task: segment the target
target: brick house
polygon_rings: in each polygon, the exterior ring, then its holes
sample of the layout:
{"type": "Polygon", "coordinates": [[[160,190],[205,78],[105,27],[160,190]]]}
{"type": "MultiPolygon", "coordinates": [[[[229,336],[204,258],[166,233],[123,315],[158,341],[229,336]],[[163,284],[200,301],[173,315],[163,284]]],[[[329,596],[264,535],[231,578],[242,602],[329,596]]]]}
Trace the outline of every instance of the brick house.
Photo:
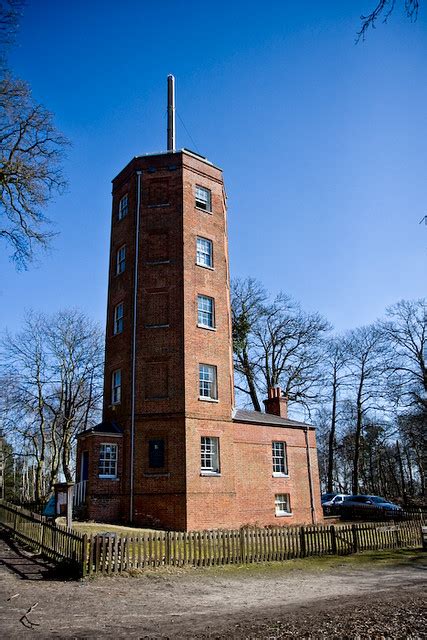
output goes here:
{"type": "Polygon", "coordinates": [[[179,530],[238,527],[244,524],[276,525],[321,521],[319,480],[314,427],[287,418],[287,402],[278,388],[271,389],[265,403],[266,413],[235,409],[234,397],[226,200],[221,170],[203,157],[184,149],[133,158],[113,181],[103,418],[102,423],[78,435],[77,488],[85,488],[84,512],[87,518],[108,522],[130,522],[179,530]]]}

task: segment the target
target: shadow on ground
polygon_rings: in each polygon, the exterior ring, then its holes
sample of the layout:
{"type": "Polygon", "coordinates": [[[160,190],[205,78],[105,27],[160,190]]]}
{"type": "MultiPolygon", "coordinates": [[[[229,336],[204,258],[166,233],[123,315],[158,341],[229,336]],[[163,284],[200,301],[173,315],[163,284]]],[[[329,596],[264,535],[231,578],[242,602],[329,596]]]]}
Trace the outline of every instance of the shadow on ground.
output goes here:
{"type": "Polygon", "coordinates": [[[73,580],[78,579],[75,568],[63,563],[55,564],[44,558],[30,549],[16,542],[11,535],[4,531],[0,531],[0,564],[23,580],[39,581],[44,580],[56,581],[73,580]]]}

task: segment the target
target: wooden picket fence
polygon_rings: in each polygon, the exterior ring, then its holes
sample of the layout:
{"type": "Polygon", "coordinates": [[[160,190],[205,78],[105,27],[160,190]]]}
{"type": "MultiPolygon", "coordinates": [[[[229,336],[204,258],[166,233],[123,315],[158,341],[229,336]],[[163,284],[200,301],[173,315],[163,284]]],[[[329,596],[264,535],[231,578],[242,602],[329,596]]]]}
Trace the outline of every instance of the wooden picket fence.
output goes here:
{"type": "Polygon", "coordinates": [[[87,556],[88,548],[87,535],[80,534],[75,531],[49,523],[46,518],[36,513],[30,512],[22,508],[2,501],[0,505],[0,524],[9,531],[19,540],[37,549],[47,557],[56,562],[66,562],[78,572],[84,575],[84,569],[87,565],[87,556]]]}
{"type": "Polygon", "coordinates": [[[422,541],[420,524],[416,521],[408,521],[397,524],[383,523],[365,523],[344,525],[287,527],[279,528],[244,528],[237,530],[224,530],[185,532],[153,532],[135,537],[122,537],[114,535],[94,536],[89,538],[87,574],[113,574],[165,565],[176,566],[204,566],[253,563],[285,560],[319,555],[346,555],[360,551],[419,547],[422,541]]]}
{"type": "Polygon", "coordinates": [[[172,566],[205,566],[254,563],[326,555],[345,555],[361,551],[420,547],[422,543],[421,530],[421,521],[417,518],[399,522],[369,523],[275,527],[267,528],[245,527],[235,530],[221,530],[188,532],[152,531],[136,537],[122,537],[115,534],[106,534],[94,536],[81,535],[71,530],[49,524],[42,516],[32,514],[3,502],[0,506],[0,524],[10,530],[20,539],[39,548],[44,554],[56,561],[67,560],[79,568],[80,575],[108,575],[167,565],[172,566]]]}

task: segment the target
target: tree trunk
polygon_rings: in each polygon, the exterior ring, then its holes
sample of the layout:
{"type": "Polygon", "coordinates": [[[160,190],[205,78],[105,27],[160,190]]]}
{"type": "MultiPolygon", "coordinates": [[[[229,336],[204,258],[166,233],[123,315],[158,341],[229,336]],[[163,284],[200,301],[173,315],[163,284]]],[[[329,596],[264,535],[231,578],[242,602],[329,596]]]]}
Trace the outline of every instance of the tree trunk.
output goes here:
{"type": "Polygon", "coordinates": [[[402,458],[400,450],[399,442],[397,439],[396,444],[396,455],[399,468],[400,477],[401,479],[402,493],[403,501],[404,505],[407,505],[408,500],[407,499],[407,494],[405,478],[402,458]]]}
{"type": "Polygon", "coordinates": [[[331,426],[329,434],[328,449],[328,458],[327,481],[327,492],[333,492],[333,482],[334,462],[335,444],[336,422],[337,396],[337,387],[336,370],[334,370],[334,377],[332,391],[333,391],[332,402],[332,407],[331,426]]]}
{"type": "Polygon", "coordinates": [[[353,467],[352,478],[352,491],[353,495],[359,494],[359,468],[360,450],[360,446],[363,422],[363,410],[361,404],[360,398],[358,398],[357,407],[357,418],[355,434],[354,449],[353,467]]]}
{"type": "Polygon", "coordinates": [[[246,349],[244,349],[242,355],[242,364],[244,373],[248,386],[249,394],[255,411],[261,411],[261,407],[258,399],[252,367],[251,367],[246,349]]]}

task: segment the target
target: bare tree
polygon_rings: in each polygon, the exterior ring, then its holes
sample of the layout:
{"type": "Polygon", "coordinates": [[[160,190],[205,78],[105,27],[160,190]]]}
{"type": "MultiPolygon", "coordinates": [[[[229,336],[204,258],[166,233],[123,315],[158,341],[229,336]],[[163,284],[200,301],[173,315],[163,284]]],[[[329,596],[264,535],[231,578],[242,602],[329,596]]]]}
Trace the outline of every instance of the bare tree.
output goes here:
{"type": "Polygon", "coordinates": [[[397,403],[405,408],[410,408],[427,413],[427,304],[425,298],[413,301],[401,301],[387,309],[387,318],[380,323],[380,328],[389,348],[389,360],[387,370],[389,388],[397,403]]]}
{"type": "Polygon", "coordinates": [[[328,322],[317,313],[307,313],[301,310],[298,304],[288,296],[282,293],[270,302],[265,291],[261,285],[252,280],[238,281],[234,286],[232,298],[234,330],[234,346],[236,369],[243,383],[236,388],[250,396],[254,409],[259,411],[261,406],[258,397],[259,392],[265,393],[269,387],[280,386],[291,401],[299,403],[308,408],[318,395],[320,383],[320,365],[323,355],[323,340],[329,328],[328,322]]]}
{"type": "Polygon", "coordinates": [[[336,446],[336,435],[339,416],[339,396],[342,388],[348,379],[349,373],[346,367],[348,359],[348,352],[345,341],[341,338],[335,336],[327,344],[324,363],[324,382],[326,394],[330,400],[330,415],[328,435],[327,476],[327,491],[332,493],[334,482],[334,465],[336,446]]]}
{"type": "Polygon", "coordinates": [[[47,249],[54,234],[49,228],[49,221],[43,212],[55,193],[61,193],[66,185],[61,166],[65,147],[68,143],[66,139],[55,127],[52,115],[44,107],[33,100],[29,86],[21,80],[13,78],[5,65],[5,47],[13,38],[21,4],[18,0],[0,1],[0,203],[0,236],[11,249],[11,257],[18,268],[26,268],[34,257],[36,249],[47,249]]]}
{"type": "MultiPolygon", "coordinates": [[[[356,41],[365,40],[366,32],[371,28],[376,28],[376,24],[377,20],[382,19],[382,23],[386,23],[395,8],[396,0],[379,0],[372,12],[366,15],[361,15],[361,27],[357,34],[356,41]]],[[[403,4],[405,13],[412,23],[417,20],[420,4],[419,0],[404,0],[403,4]]]]}
{"type": "Polygon", "coordinates": [[[351,395],[355,410],[355,422],[353,431],[354,437],[354,448],[352,478],[352,490],[355,495],[359,492],[359,464],[361,449],[361,444],[364,425],[366,418],[371,411],[381,409],[381,400],[383,393],[383,384],[382,375],[384,371],[384,345],[381,331],[374,325],[354,329],[347,336],[346,340],[349,357],[348,365],[351,376],[351,395]]]}
{"type": "Polygon", "coordinates": [[[73,448],[77,433],[98,419],[101,394],[103,339],[99,328],[80,312],[71,310],[60,312],[51,317],[41,314],[28,314],[23,331],[14,336],[7,334],[4,339],[1,362],[3,379],[6,383],[6,390],[1,405],[1,416],[6,434],[14,434],[21,452],[33,458],[35,473],[35,499],[39,500],[50,491],[61,469],[68,481],[72,480],[72,462],[73,448]]]}
{"type": "Polygon", "coordinates": [[[251,277],[245,280],[235,279],[231,286],[232,322],[234,361],[235,371],[237,375],[236,386],[237,390],[249,395],[255,411],[261,411],[261,406],[258,398],[257,385],[257,379],[260,369],[260,357],[255,348],[255,330],[264,313],[264,306],[267,300],[267,293],[261,284],[251,277]]]}
{"type": "Polygon", "coordinates": [[[72,481],[73,477],[71,466],[72,451],[77,433],[85,429],[97,414],[102,393],[103,339],[101,331],[83,314],[70,309],[58,313],[48,328],[47,338],[54,381],[54,388],[48,405],[58,436],[62,470],[67,481],[72,481]]]}

